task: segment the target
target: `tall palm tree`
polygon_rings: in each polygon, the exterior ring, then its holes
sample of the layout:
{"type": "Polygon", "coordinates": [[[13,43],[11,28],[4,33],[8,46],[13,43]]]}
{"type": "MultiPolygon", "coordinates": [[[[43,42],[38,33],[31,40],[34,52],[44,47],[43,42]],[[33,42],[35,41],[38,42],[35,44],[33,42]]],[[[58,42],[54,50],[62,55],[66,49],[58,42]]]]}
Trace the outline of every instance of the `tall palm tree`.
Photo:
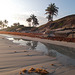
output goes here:
{"type": "Polygon", "coordinates": [[[33,14],[30,16],[33,21],[33,23],[32,21],[33,27],[39,24],[38,21],[38,20],[34,14],[33,14]]]}
{"type": "Polygon", "coordinates": [[[58,9],[60,8],[56,7],[55,3],[51,4],[53,3],[49,4],[49,5],[45,11],[46,11],[46,15],[47,14],[52,17],[51,18],[50,17],[51,21],[53,21],[53,16],[55,15],[56,17],[58,13],[58,9]]]}
{"type": "Polygon", "coordinates": [[[33,27],[39,25],[37,18],[35,18],[32,23],[33,25],[33,27]]]}
{"type": "Polygon", "coordinates": [[[7,20],[3,20],[5,21],[3,22],[7,24],[9,22],[7,20]]]}
{"type": "Polygon", "coordinates": [[[4,22],[3,26],[4,28],[4,26],[7,27],[8,23],[7,19],[6,21],[5,19],[4,21],[3,24],[4,22]]]}
{"type": "Polygon", "coordinates": [[[31,27],[31,20],[33,19],[29,18],[25,20],[29,23],[29,27],[31,27]]]}
{"type": "Polygon", "coordinates": [[[30,17],[32,17],[30,18],[34,20],[36,17],[33,13],[30,17]]]}

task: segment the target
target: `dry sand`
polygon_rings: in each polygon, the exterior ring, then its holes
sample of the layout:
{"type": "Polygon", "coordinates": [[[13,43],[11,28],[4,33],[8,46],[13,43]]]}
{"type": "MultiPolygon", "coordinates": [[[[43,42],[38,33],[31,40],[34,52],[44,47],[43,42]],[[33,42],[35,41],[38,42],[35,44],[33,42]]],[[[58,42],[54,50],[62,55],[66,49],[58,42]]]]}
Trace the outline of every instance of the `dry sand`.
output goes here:
{"type": "MultiPolygon", "coordinates": [[[[17,44],[15,44],[11,41],[7,40],[4,36],[0,36],[0,75],[20,75],[19,72],[24,68],[28,69],[27,70],[32,67],[37,68],[41,68],[46,70],[50,73],[47,75],[75,75],[75,67],[71,66],[65,66],[60,63],[59,64],[59,60],[58,62],[55,57],[51,57],[43,55],[42,53],[31,50],[25,50],[29,47],[22,46],[17,44]],[[54,66],[50,65],[53,64],[54,64],[54,66]]],[[[51,44],[55,43],[54,44],[58,44],[58,41],[54,41],[56,42],[54,43],[53,41],[40,39],[27,37],[16,36],[16,37],[28,39],[41,41],[42,42],[53,43],[51,44]]],[[[75,48],[75,44],[73,43],[68,43],[68,45],[65,43],[67,42],[62,42],[61,44],[59,41],[59,45],[63,45],[62,44],[66,46],[68,46],[75,48]]],[[[34,73],[29,74],[25,73],[27,74],[20,74],[23,75],[38,75],[40,74],[34,73]]]]}

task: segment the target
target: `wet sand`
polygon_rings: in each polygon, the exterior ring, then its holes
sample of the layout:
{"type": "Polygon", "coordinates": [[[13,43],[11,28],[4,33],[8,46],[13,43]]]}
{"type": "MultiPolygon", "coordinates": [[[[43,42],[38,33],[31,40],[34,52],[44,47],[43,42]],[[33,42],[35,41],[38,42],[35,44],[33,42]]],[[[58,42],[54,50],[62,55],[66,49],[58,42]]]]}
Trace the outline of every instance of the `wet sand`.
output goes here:
{"type": "MultiPolygon", "coordinates": [[[[75,75],[75,67],[73,66],[65,66],[60,63],[59,62],[55,57],[51,57],[49,56],[43,55],[43,53],[38,52],[31,50],[27,50],[28,47],[26,46],[22,46],[18,44],[15,44],[11,41],[7,40],[4,36],[0,36],[0,75],[20,75],[19,72],[24,68],[28,69],[27,70],[32,67],[35,68],[41,68],[46,70],[50,73],[47,75],[75,75]],[[54,66],[50,65],[53,64],[54,64],[54,66]]],[[[55,42],[50,40],[46,40],[35,38],[16,36],[16,37],[32,40],[39,41],[48,43],[56,44],[60,43],[59,44],[60,45],[64,44],[62,45],[67,46],[75,48],[75,44],[73,43],[68,43],[68,46],[66,43],[68,42],[62,42],[61,44],[59,41],[55,41],[55,42]]],[[[25,73],[27,74],[21,74],[24,75],[41,75],[39,74],[35,73],[37,74],[31,73],[32,74],[25,73]]]]}

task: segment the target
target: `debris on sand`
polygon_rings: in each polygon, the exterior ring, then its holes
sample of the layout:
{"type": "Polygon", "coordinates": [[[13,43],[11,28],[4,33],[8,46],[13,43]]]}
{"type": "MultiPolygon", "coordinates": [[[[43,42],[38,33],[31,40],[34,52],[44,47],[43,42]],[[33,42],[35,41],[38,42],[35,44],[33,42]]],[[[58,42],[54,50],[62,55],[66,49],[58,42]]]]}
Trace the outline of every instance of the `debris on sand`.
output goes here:
{"type": "Polygon", "coordinates": [[[36,68],[35,70],[33,67],[31,68],[27,71],[28,70],[24,69],[22,71],[21,70],[19,74],[21,75],[23,73],[30,73],[28,74],[33,73],[37,73],[41,75],[45,75],[49,73],[49,72],[44,69],[36,68]]]}

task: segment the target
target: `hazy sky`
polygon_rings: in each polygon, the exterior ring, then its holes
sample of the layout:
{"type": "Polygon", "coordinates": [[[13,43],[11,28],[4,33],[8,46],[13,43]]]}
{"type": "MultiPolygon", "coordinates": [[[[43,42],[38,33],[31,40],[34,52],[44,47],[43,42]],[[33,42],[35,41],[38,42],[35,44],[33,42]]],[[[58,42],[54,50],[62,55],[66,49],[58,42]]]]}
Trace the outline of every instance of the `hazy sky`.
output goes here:
{"type": "Polygon", "coordinates": [[[6,18],[9,22],[9,25],[13,24],[15,22],[20,22],[22,24],[27,25],[26,19],[32,14],[36,15],[39,21],[40,25],[46,23],[47,21],[48,20],[44,17],[48,16],[45,14],[45,10],[48,6],[50,3],[55,3],[56,6],[60,8],[59,9],[58,16],[56,17],[54,17],[54,19],[58,19],[68,15],[75,14],[75,0],[0,0],[0,20],[5,20],[6,18]]]}

